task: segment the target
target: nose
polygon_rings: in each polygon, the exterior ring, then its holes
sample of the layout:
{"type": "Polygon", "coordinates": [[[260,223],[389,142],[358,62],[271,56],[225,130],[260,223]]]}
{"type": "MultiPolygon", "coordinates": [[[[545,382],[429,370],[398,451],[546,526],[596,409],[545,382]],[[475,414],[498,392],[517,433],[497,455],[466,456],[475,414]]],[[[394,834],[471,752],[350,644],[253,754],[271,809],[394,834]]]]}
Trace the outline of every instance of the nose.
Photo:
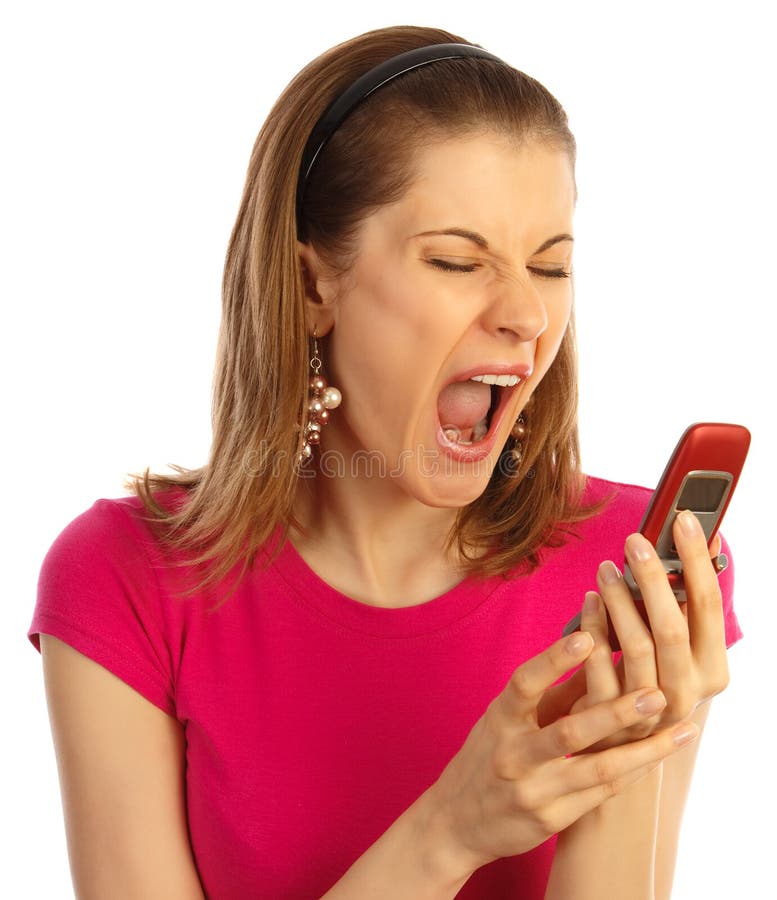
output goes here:
{"type": "Polygon", "coordinates": [[[513,275],[493,287],[494,293],[484,316],[484,324],[490,332],[499,333],[513,332],[522,343],[536,340],[548,328],[548,317],[545,302],[527,272],[525,277],[513,275]]]}

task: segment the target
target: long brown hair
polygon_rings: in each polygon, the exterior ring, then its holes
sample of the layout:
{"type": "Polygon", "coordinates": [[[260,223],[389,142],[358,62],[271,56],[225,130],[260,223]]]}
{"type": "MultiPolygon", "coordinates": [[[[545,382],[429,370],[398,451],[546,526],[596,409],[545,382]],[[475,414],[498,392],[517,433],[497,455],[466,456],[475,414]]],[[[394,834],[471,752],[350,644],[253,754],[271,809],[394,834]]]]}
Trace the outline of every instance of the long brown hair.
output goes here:
{"type": "MultiPolygon", "coordinates": [[[[194,470],[173,466],[178,474],[131,474],[124,486],[139,495],[157,536],[171,549],[191,553],[190,564],[207,564],[211,570],[186,595],[220,579],[242,559],[241,577],[279,524],[282,528],[272,556],[279,551],[291,527],[301,527],[291,512],[299,479],[295,464],[307,410],[308,346],[302,274],[296,247],[297,238],[311,242],[330,265],[344,272],[353,263],[358,226],[371,211],[401,198],[411,183],[413,152],[433,140],[487,130],[501,132],[514,141],[538,140],[568,153],[574,167],[575,145],[563,108],[538,81],[508,66],[485,59],[449,59],[415,69],[381,88],[347,118],[320,154],[304,195],[302,234],[297,233],[295,214],[297,175],[306,140],[323,110],[356,78],[385,59],[410,49],[436,43],[469,42],[449,32],[424,27],[400,26],[373,30],[333,47],[308,64],[283,91],[260,130],[252,152],[242,199],[228,248],[223,279],[222,315],[213,388],[212,420],[213,438],[208,464],[194,470]],[[175,489],[186,492],[183,503],[164,503],[160,493],[175,489]]],[[[520,477],[509,474],[502,455],[482,496],[459,511],[448,537],[448,550],[457,542],[465,573],[484,576],[537,566],[541,546],[559,544],[570,525],[593,511],[582,507],[577,428],[577,378],[574,327],[571,321],[556,358],[534,394],[520,477]]]]}

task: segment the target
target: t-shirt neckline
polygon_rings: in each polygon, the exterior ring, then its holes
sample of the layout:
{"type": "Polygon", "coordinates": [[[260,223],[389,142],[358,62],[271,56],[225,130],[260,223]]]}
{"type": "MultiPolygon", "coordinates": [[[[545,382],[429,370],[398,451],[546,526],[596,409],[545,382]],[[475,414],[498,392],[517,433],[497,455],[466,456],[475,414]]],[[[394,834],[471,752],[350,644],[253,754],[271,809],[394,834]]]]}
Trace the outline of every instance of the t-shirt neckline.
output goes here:
{"type": "MultiPolygon", "coordinates": [[[[368,604],[350,597],[335,588],[318,575],[305,560],[291,541],[287,538],[272,566],[300,600],[329,619],[354,630],[390,637],[402,637],[413,636],[447,627],[469,615],[506,582],[502,576],[467,576],[446,592],[417,605],[398,607],[381,607],[368,604]]],[[[281,532],[279,527],[272,537],[271,546],[275,546],[281,532]]]]}

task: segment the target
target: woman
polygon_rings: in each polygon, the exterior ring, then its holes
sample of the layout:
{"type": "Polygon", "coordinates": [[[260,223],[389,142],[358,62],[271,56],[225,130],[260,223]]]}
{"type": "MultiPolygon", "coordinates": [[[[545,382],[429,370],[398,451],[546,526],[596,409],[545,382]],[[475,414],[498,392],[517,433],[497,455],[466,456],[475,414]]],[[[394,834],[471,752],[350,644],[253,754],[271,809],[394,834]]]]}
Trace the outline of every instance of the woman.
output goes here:
{"type": "Polygon", "coordinates": [[[257,138],[225,269],[210,460],[199,470],[132,478],[135,497],[99,500],[63,530],[44,561],[30,639],[41,652],[62,789],[73,878],[79,896],[258,897],[668,898],[681,816],[709,700],[727,685],[726,647],[741,636],[731,604],[731,571],[718,580],[697,522],[689,512],[674,525],[690,600],[680,609],[651,546],[634,534],[650,492],[581,475],[578,463],[571,265],[575,146],[562,108],[540,84],[456,35],[429,28],[395,27],[367,33],[332,49],[308,65],[283,92],[257,138]],[[624,549],[648,607],[652,633],[641,620],[614,560],[624,549]],[[559,638],[584,599],[581,635],[559,638]],[[607,640],[608,613],[624,653],[616,663],[607,640]]]}

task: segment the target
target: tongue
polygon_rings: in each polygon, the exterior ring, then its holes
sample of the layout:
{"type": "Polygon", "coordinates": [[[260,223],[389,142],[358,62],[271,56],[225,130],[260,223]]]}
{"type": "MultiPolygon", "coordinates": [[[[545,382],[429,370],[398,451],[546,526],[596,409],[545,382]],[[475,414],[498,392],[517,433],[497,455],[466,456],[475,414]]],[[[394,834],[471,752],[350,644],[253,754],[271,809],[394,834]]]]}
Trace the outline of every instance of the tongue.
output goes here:
{"type": "Polygon", "coordinates": [[[491,387],[483,382],[466,381],[449,384],[440,394],[438,400],[438,411],[440,422],[443,428],[451,426],[456,428],[463,432],[471,428],[487,415],[491,402],[491,387]]]}

